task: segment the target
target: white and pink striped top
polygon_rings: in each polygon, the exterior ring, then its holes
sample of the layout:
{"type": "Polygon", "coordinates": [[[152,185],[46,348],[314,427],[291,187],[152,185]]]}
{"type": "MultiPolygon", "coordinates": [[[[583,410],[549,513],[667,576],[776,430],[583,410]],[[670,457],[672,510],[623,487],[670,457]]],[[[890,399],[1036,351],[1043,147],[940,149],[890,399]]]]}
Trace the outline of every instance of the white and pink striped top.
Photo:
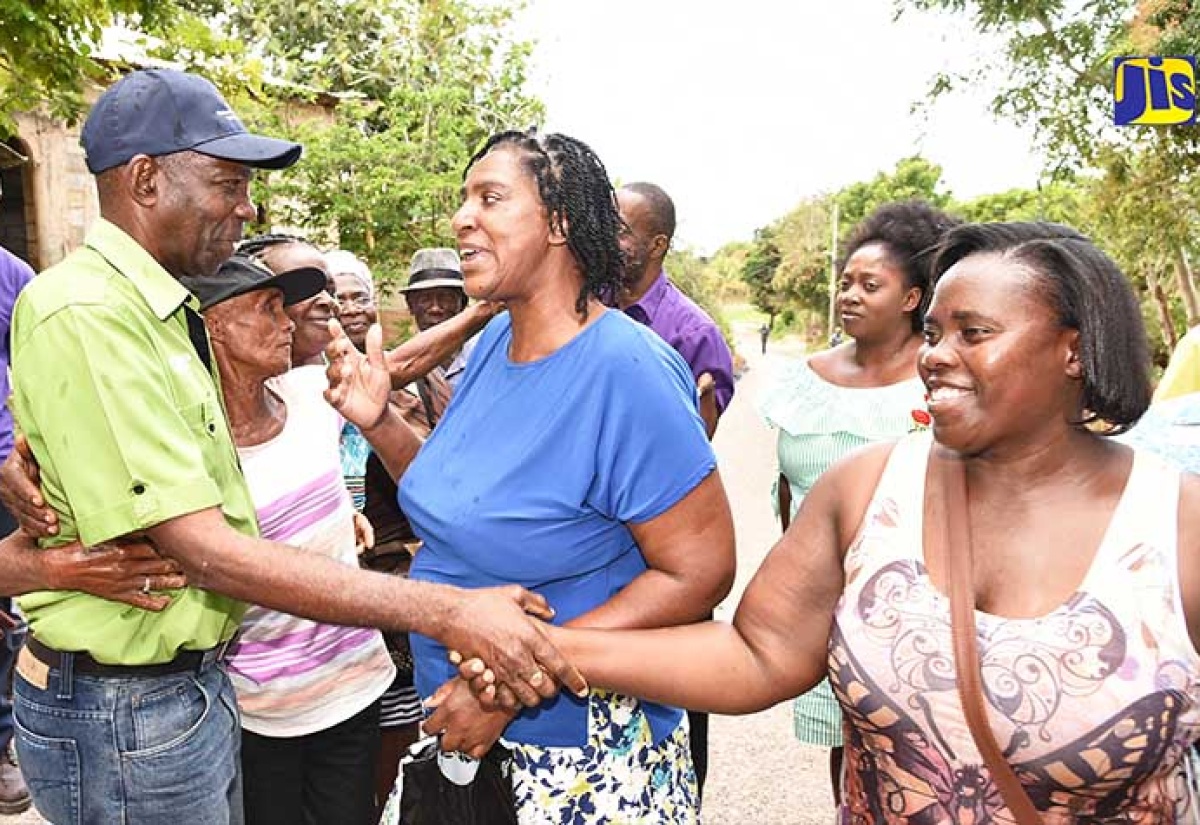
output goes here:
{"type": "MultiPolygon", "coordinates": [[[[244,728],[256,734],[277,737],[300,736],[329,728],[356,715],[379,697],[393,680],[394,668],[378,630],[322,624],[253,605],[245,615],[239,637],[228,660],[228,670],[236,690],[244,728]]],[[[268,383],[287,406],[287,421],[280,434],[262,445],[237,449],[255,505],[262,536],[357,565],[352,522],[353,508],[340,471],[338,441],[342,420],[321,396],[326,382],[322,366],[300,367],[268,383]]]]}

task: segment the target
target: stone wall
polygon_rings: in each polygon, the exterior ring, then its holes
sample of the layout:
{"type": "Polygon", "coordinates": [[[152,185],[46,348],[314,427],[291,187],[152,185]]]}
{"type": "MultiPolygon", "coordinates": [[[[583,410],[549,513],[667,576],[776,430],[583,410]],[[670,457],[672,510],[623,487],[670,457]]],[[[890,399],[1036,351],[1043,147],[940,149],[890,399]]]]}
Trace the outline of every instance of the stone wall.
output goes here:
{"type": "Polygon", "coordinates": [[[69,126],[38,113],[17,114],[18,136],[22,151],[30,160],[18,168],[23,180],[26,241],[30,263],[38,271],[51,266],[81,244],[88,228],[98,216],[99,208],[93,179],[86,167],[83,151],[79,144],[79,124],[69,126]]]}

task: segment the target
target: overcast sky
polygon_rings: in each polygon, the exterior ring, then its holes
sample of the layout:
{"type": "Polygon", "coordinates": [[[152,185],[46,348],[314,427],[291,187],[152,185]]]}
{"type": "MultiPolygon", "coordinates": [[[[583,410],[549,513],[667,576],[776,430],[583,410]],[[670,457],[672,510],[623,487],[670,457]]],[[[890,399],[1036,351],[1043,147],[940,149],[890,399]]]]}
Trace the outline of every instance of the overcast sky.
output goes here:
{"type": "Polygon", "coordinates": [[[708,254],[730,240],[750,239],[754,230],[786,212],[804,196],[832,190],[892,168],[898,159],[918,152],[943,166],[945,184],[958,198],[1036,184],[1039,165],[1025,131],[995,121],[986,110],[991,90],[955,94],[923,116],[909,113],[937,72],[997,60],[994,46],[973,35],[963,19],[913,13],[893,22],[893,0],[530,0],[518,30],[537,41],[531,88],[547,105],[547,128],[584,139],[597,151],[615,180],[657,182],[674,198],[680,220],[677,240],[708,254]]]}

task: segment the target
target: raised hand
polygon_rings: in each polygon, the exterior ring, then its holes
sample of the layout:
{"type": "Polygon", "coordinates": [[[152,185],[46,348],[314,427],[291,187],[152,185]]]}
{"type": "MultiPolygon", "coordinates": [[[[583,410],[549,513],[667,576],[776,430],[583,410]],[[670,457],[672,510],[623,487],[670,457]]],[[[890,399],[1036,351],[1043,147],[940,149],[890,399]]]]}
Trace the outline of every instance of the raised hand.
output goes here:
{"type": "Polygon", "coordinates": [[[329,326],[331,340],[325,351],[328,362],[326,373],[329,384],[324,397],[344,417],[365,433],[380,423],[386,414],[391,381],[384,358],[382,343],[382,329],[378,324],[372,325],[367,334],[365,356],[356,349],[336,319],[330,319],[329,326]]]}

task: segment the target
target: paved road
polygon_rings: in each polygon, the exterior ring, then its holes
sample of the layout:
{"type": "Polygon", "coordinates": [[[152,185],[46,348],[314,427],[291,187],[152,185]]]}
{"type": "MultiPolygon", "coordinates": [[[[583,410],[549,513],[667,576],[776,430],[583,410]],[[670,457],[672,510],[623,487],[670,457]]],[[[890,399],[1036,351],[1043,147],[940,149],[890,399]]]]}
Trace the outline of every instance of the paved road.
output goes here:
{"type": "MultiPolygon", "coordinates": [[[[715,717],[711,725],[710,773],[705,796],[704,819],[706,825],[829,825],[833,818],[824,750],[799,745],[790,733],[790,708],[787,703],[748,717],[715,717]]],[[[769,491],[775,468],[773,431],[766,427],[754,408],[755,398],[786,359],[800,354],[796,342],[771,343],[767,356],[761,357],[756,326],[737,329],[740,353],[747,359],[748,368],[738,385],[734,401],[722,419],[715,442],[720,468],[734,511],[739,557],[738,579],[732,594],[717,610],[718,618],[730,619],[742,591],[778,536],[778,527],[770,506],[769,491]]],[[[33,812],[14,817],[0,816],[0,825],[44,825],[44,821],[33,812]]]]}
{"type": "MultiPolygon", "coordinates": [[[[746,717],[714,717],[710,728],[710,766],[703,811],[705,825],[828,825],[834,818],[828,785],[825,750],[800,745],[791,734],[791,714],[789,702],[746,717]]],[[[774,432],[765,425],[754,407],[757,396],[787,359],[798,357],[801,351],[794,339],[780,344],[771,341],[766,357],[760,355],[757,329],[749,325],[745,329],[735,328],[740,352],[748,361],[748,369],[738,384],[734,400],[722,418],[715,440],[720,469],[734,514],[738,552],[738,578],[732,594],[717,610],[718,618],[730,620],[742,591],[779,535],[779,527],[772,510],[769,493],[775,471],[774,432]]]]}

